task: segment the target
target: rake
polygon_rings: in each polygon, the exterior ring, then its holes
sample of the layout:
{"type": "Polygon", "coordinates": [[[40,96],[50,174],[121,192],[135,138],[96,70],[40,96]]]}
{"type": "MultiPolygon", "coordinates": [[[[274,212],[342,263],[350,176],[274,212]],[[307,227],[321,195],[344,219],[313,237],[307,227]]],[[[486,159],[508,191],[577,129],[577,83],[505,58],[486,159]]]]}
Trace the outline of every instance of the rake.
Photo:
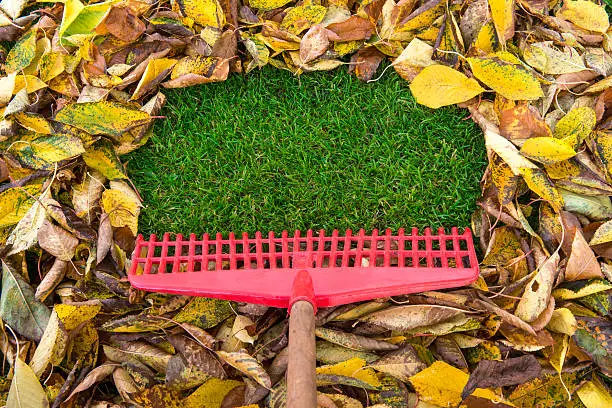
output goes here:
{"type": "Polygon", "coordinates": [[[227,238],[218,233],[213,239],[205,233],[200,241],[193,233],[186,240],[181,234],[172,239],[166,233],[160,242],[154,234],[146,241],[141,235],[137,239],[129,275],[130,284],[139,289],[174,294],[207,297],[260,304],[289,309],[289,358],[287,372],[287,406],[291,408],[316,408],[315,339],[315,315],[317,308],[334,306],[371,299],[460,286],[472,283],[478,276],[478,264],[470,230],[460,232],[454,227],[448,235],[441,228],[436,235],[427,227],[421,236],[415,227],[408,235],[402,228],[395,234],[388,230],[381,234],[375,229],[370,236],[361,229],[355,236],[350,229],[341,236],[336,229],[329,236],[322,230],[316,233],[309,229],[304,236],[297,230],[291,237],[286,230],[278,237],[271,232],[264,238],[259,231],[252,237],[245,233],[240,238],[231,232],[227,238]]]}

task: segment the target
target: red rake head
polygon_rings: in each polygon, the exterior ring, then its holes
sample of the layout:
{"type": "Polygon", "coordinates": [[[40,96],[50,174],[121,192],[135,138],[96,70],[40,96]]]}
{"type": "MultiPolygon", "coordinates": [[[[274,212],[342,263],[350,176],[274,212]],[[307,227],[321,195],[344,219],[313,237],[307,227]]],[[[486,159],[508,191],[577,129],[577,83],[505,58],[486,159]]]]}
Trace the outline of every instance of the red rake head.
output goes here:
{"type": "Polygon", "coordinates": [[[251,239],[245,232],[240,239],[231,232],[226,240],[219,234],[212,240],[207,233],[198,241],[193,233],[187,241],[179,234],[173,241],[167,233],[160,242],[152,234],[148,241],[138,236],[129,274],[130,284],[139,289],[185,295],[202,296],[288,308],[298,294],[292,294],[293,283],[299,271],[306,271],[312,279],[315,299],[309,298],[317,307],[326,307],[377,298],[465,285],[473,282],[478,277],[478,264],[469,228],[460,234],[456,227],[448,234],[441,228],[435,236],[428,227],[421,236],[415,227],[407,236],[402,228],[394,236],[389,229],[381,236],[376,229],[368,236],[362,229],[355,236],[350,229],[341,237],[335,229],[329,237],[322,230],[316,235],[309,229],[304,237],[297,230],[292,237],[285,231],[277,238],[271,231],[265,239],[259,231],[251,239]]]}

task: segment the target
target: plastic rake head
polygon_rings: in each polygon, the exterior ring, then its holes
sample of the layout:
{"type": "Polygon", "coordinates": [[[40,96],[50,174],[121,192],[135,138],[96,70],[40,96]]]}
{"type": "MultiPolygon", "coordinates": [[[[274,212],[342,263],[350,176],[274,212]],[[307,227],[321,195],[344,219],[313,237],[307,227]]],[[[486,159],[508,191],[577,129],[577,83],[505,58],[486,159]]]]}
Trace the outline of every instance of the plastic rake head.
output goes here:
{"type": "Polygon", "coordinates": [[[278,237],[271,232],[265,238],[258,232],[251,238],[246,233],[239,237],[232,233],[225,239],[220,233],[213,238],[206,234],[199,240],[193,233],[187,240],[178,234],[174,240],[166,233],[159,242],[154,234],[147,240],[138,236],[129,274],[130,283],[138,289],[175,294],[210,297],[287,308],[298,298],[305,298],[318,307],[326,307],[371,299],[460,286],[471,283],[478,277],[478,264],[469,228],[461,233],[454,227],[448,235],[441,228],[436,235],[426,228],[421,236],[416,228],[408,234],[401,228],[396,235],[389,230],[381,234],[375,229],[370,236],[361,229],[355,236],[350,229],[341,236],[336,229],[329,236],[322,230],[316,233],[309,229],[304,236],[298,230],[291,236],[285,231],[278,237]]]}

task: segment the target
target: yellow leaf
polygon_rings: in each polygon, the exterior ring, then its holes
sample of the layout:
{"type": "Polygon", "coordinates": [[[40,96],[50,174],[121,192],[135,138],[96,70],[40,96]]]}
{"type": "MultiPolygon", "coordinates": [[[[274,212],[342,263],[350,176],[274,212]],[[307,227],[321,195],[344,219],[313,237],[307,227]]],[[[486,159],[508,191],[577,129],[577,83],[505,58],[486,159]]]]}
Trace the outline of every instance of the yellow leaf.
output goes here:
{"type": "Polygon", "coordinates": [[[11,101],[15,84],[16,77],[18,72],[14,72],[4,77],[0,78],[0,106],[5,106],[11,101]]]}
{"type": "Polygon", "coordinates": [[[54,308],[57,314],[59,319],[63,324],[66,330],[74,330],[83,323],[90,320],[98,314],[101,309],[101,304],[90,304],[84,303],[82,304],[56,304],[54,308]]]}
{"type": "Polygon", "coordinates": [[[487,0],[491,11],[491,15],[497,34],[497,36],[502,44],[502,47],[505,47],[505,42],[514,36],[514,0],[487,0]]]}
{"type": "Polygon", "coordinates": [[[39,76],[42,81],[47,82],[61,74],[65,69],[64,58],[64,54],[57,52],[50,52],[43,55],[40,60],[38,65],[39,71],[39,76]]]}
{"type": "Polygon", "coordinates": [[[549,356],[549,362],[554,369],[561,375],[562,370],[567,354],[569,346],[569,342],[570,338],[568,335],[560,334],[552,334],[555,341],[549,356]]]}
{"type": "Polygon", "coordinates": [[[86,132],[93,135],[101,134],[119,137],[122,133],[135,127],[141,125],[148,123],[151,119],[148,113],[128,106],[112,102],[102,101],[98,102],[78,103],[68,104],[55,115],[55,120],[61,123],[73,126],[86,132]]]}
{"type": "Polygon", "coordinates": [[[591,107],[580,107],[571,110],[563,117],[558,121],[554,129],[554,137],[565,140],[572,146],[578,146],[590,135],[596,123],[596,113],[591,107]]]}
{"type": "Polygon", "coordinates": [[[25,88],[27,93],[31,93],[47,87],[47,84],[45,83],[37,77],[32,75],[17,75],[15,79],[15,85],[13,91],[13,95],[25,88]]]}
{"type": "Polygon", "coordinates": [[[400,76],[408,81],[412,81],[417,74],[425,67],[436,64],[432,59],[433,52],[434,50],[432,46],[417,38],[414,38],[396,59],[393,63],[393,67],[400,76]]]}
{"type": "Polygon", "coordinates": [[[462,73],[444,65],[432,65],[425,68],[415,77],[410,85],[410,88],[417,102],[431,108],[437,108],[458,103],[464,102],[482,93],[485,90],[480,86],[476,80],[467,77],[462,73]]]}
{"type": "Polygon", "coordinates": [[[554,185],[545,172],[538,168],[522,168],[520,173],[529,188],[538,195],[545,200],[557,211],[564,205],[564,198],[557,188],[554,185]]]}
{"type": "Polygon", "coordinates": [[[499,47],[499,41],[493,24],[490,22],[483,25],[478,33],[476,38],[473,43],[473,47],[484,52],[484,53],[489,54],[494,53],[499,47]]]}
{"type": "Polygon", "coordinates": [[[270,389],[272,385],[270,377],[257,360],[249,354],[246,350],[243,349],[237,352],[233,352],[217,351],[217,355],[224,361],[232,366],[244,374],[250,377],[263,387],[270,389]]]}
{"type": "Polygon", "coordinates": [[[298,6],[290,9],[285,16],[280,25],[280,29],[296,35],[316,24],[319,24],[325,16],[327,10],[325,7],[318,5],[306,5],[304,6],[298,6]]]}
{"type": "Polygon", "coordinates": [[[523,57],[529,65],[543,73],[556,75],[576,72],[581,71],[586,69],[583,62],[582,57],[574,48],[566,47],[562,50],[555,48],[552,41],[529,44],[523,52],[523,57]]]}
{"type": "Polygon", "coordinates": [[[7,407],[47,408],[49,407],[49,404],[46,393],[35,374],[30,367],[21,360],[18,356],[15,360],[13,377],[6,402],[7,407]]]}
{"type": "Polygon", "coordinates": [[[123,179],[128,177],[124,174],[124,170],[115,152],[113,144],[106,139],[102,138],[87,148],[85,152],[82,156],[86,164],[90,167],[98,171],[105,177],[109,179],[123,179]]]}
{"type": "Polygon", "coordinates": [[[559,139],[551,137],[535,137],[526,140],[521,148],[521,153],[525,156],[531,159],[547,165],[566,160],[576,155],[576,153],[570,145],[559,139]]]}
{"type": "Polygon", "coordinates": [[[14,118],[18,121],[20,125],[27,129],[40,134],[48,134],[55,133],[49,122],[42,116],[37,114],[31,113],[19,112],[14,115],[14,118]]]}
{"type": "MultiPolygon", "coordinates": [[[[436,361],[429,367],[423,370],[410,378],[410,382],[422,401],[444,407],[449,406],[457,406],[462,402],[461,394],[469,379],[469,375],[461,370],[441,361],[436,361]]],[[[486,399],[496,403],[503,402],[502,398],[490,390],[477,388],[471,395],[480,398],[486,399]]]]}
{"type": "Polygon", "coordinates": [[[559,308],[554,311],[548,324],[546,327],[552,331],[565,334],[572,336],[577,328],[577,322],[574,316],[570,310],[566,308],[559,308]]]}
{"type": "MultiPolygon", "coordinates": [[[[435,20],[439,18],[445,11],[446,2],[439,0],[426,1],[421,7],[420,7],[415,10],[405,18],[400,23],[395,29],[396,32],[401,32],[425,29],[432,27],[435,20]]],[[[433,27],[437,35],[439,28],[433,27]]]]}
{"type": "Polygon", "coordinates": [[[33,140],[30,145],[35,155],[48,162],[53,163],[77,156],[85,152],[82,142],[79,138],[67,135],[48,135],[39,137],[33,140]]]}
{"type": "Polygon", "coordinates": [[[587,0],[567,0],[563,2],[563,7],[557,12],[556,16],[569,21],[581,28],[601,33],[606,33],[610,25],[607,14],[604,7],[587,0]]]}
{"type": "Polygon", "coordinates": [[[581,298],[593,294],[605,291],[612,289],[612,284],[606,280],[602,279],[591,279],[593,280],[578,281],[565,283],[555,289],[552,293],[556,300],[568,300],[581,298]]]}
{"type": "Polygon", "coordinates": [[[521,175],[524,169],[539,169],[536,165],[521,155],[515,146],[511,142],[494,131],[489,129],[485,130],[485,141],[487,149],[493,150],[510,168],[513,174],[517,176],[521,175]]]}
{"type": "Polygon", "coordinates": [[[606,243],[612,241],[612,221],[607,221],[598,228],[595,232],[589,244],[592,246],[601,244],[606,243]]]}
{"type": "Polygon", "coordinates": [[[112,226],[117,228],[122,227],[128,227],[135,236],[137,234],[138,224],[138,218],[140,211],[140,202],[131,197],[120,190],[114,189],[107,189],[102,194],[100,203],[102,208],[109,218],[112,226]]]}
{"type": "Polygon", "coordinates": [[[234,380],[223,380],[215,378],[211,378],[198,388],[191,394],[183,400],[184,408],[221,408],[223,400],[230,391],[239,386],[243,385],[243,382],[234,380]]]}
{"type": "Polygon", "coordinates": [[[34,196],[37,195],[40,190],[40,185],[36,186],[29,186],[22,188],[12,188],[0,193],[0,228],[12,225],[17,224],[30,208],[34,201],[34,196]]]}
{"type": "Polygon", "coordinates": [[[177,60],[168,58],[160,58],[158,59],[153,59],[149,60],[148,64],[131,98],[131,100],[139,99],[147,93],[154,90],[161,81],[169,74],[172,67],[176,64],[177,60]]]}
{"type": "Polygon", "coordinates": [[[578,396],[584,405],[588,408],[593,408],[608,407],[612,406],[612,397],[607,389],[597,381],[586,381],[577,391],[578,396]]]}
{"type": "Polygon", "coordinates": [[[73,45],[80,45],[95,35],[95,29],[105,17],[112,4],[116,3],[119,0],[110,0],[105,2],[90,4],[85,6],[78,0],[64,0],[64,11],[61,24],[58,33],[62,42],[70,43],[73,45]]]}
{"type": "Polygon", "coordinates": [[[37,347],[30,363],[30,365],[35,374],[40,378],[46,373],[50,366],[58,366],[64,358],[69,339],[67,330],[62,325],[55,309],[52,313],[41,340],[37,347]]]}
{"type": "Polygon", "coordinates": [[[36,29],[32,29],[22,36],[19,40],[11,49],[6,58],[5,69],[7,73],[17,72],[29,66],[36,54],[36,47],[37,31],[36,29]]]}
{"type": "Polygon", "coordinates": [[[351,359],[332,365],[321,366],[316,369],[317,376],[329,376],[331,377],[336,376],[352,378],[364,383],[375,388],[379,387],[381,384],[374,371],[370,368],[366,368],[366,361],[360,358],[351,358],[351,359]]]}
{"type": "Polygon", "coordinates": [[[577,385],[581,380],[581,373],[579,371],[572,373],[565,373],[560,376],[556,373],[541,377],[520,385],[513,390],[508,399],[513,403],[520,407],[569,407],[568,392],[572,395],[577,385]]]}
{"type": "Polygon", "coordinates": [[[534,100],[544,96],[540,83],[534,76],[521,66],[504,61],[498,57],[491,57],[489,58],[467,58],[469,64],[476,78],[507,99],[514,100],[534,100]]]}
{"type": "Polygon", "coordinates": [[[181,9],[186,15],[194,20],[198,24],[204,26],[212,26],[221,29],[226,23],[224,12],[221,5],[218,0],[183,0],[181,3],[181,9]]]}
{"type": "Polygon", "coordinates": [[[211,69],[214,69],[218,62],[218,58],[212,57],[205,57],[197,55],[198,56],[187,56],[179,60],[173,68],[170,78],[174,79],[187,74],[208,75],[211,69]]]}
{"type": "Polygon", "coordinates": [[[258,9],[263,11],[267,11],[279,8],[291,2],[293,0],[250,0],[249,5],[253,8],[258,9]]]}
{"type": "Polygon", "coordinates": [[[323,395],[329,399],[333,402],[335,406],[342,408],[363,408],[363,405],[358,400],[346,396],[341,394],[318,394],[323,395]]]}

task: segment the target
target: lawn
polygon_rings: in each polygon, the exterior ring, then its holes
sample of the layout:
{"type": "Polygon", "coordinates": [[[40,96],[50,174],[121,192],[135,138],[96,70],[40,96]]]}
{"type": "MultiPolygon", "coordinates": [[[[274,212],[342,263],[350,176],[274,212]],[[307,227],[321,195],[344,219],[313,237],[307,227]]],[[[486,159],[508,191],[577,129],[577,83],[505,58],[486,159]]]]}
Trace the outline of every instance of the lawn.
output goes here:
{"type": "Polygon", "coordinates": [[[154,137],[146,146],[128,156],[128,171],[144,200],[140,229],[144,233],[180,232],[277,231],[299,229],[391,228],[410,227],[467,226],[479,192],[479,181],[486,163],[482,134],[464,112],[456,108],[433,110],[416,105],[405,82],[390,70],[376,83],[364,84],[344,71],[308,74],[298,78],[287,72],[269,68],[245,76],[233,75],[227,82],[165,92],[169,101],[163,112],[167,119],[157,121],[154,137]]]}

